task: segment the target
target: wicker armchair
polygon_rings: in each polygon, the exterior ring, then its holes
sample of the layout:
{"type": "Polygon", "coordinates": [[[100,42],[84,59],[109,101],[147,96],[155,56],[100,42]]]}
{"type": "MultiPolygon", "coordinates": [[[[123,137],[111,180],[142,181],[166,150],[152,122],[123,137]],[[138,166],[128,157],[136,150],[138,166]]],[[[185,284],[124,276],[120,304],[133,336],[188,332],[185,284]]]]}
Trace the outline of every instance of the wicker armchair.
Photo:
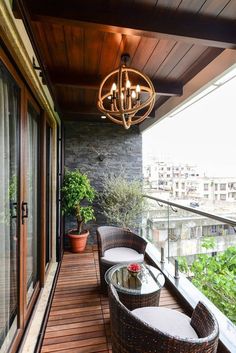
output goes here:
{"type": "MultiPolygon", "coordinates": [[[[199,302],[192,315],[190,323],[192,329],[194,329],[198,337],[199,338],[182,338],[164,333],[141,320],[125,307],[119,300],[118,295],[114,287],[111,285],[109,289],[110,319],[111,317],[111,332],[112,352],[115,353],[185,353],[215,353],[217,350],[219,329],[217,321],[204,305],[203,303],[199,302]]],[[[153,311],[159,308],[155,307],[152,307],[153,311]]]]}
{"type": "Polygon", "coordinates": [[[138,262],[142,262],[144,258],[144,255],[147,243],[144,239],[127,229],[111,226],[102,226],[97,228],[97,237],[99,257],[100,278],[101,288],[105,294],[107,290],[107,286],[105,281],[104,276],[107,270],[114,265],[118,263],[131,261],[138,262]],[[107,250],[113,249],[115,248],[133,249],[137,253],[137,257],[131,258],[131,257],[119,259],[115,258],[107,260],[105,255],[107,250]]]}

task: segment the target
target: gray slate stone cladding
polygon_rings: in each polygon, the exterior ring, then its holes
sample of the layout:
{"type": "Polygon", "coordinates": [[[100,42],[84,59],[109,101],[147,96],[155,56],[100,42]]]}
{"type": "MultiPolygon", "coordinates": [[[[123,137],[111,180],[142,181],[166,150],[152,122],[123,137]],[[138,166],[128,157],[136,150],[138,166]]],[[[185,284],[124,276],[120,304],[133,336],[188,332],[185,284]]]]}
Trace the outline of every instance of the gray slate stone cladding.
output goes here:
{"type": "MultiPolygon", "coordinates": [[[[93,186],[99,193],[102,189],[104,175],[109,174],[119,174],[122,169],[129,180],[137,179],[142,180],[142,137],[137,126],[132,126],[129,130],[125,130],[122,126],[105,122],[98,123],[92,122],[65,122],[65,166],[70,169],[74,169],[78,168],[82,172],[87,174],[93,186]]],[[[90,231],[89,244],[96,243],[96,228],[107,223],[96,200],[94,204],[96,220],[88,225],[90,231]]],[[[65,228],[65,232],[69,229],[75,227],[75,221],[69,217],[66,217],[65,228]]]]}

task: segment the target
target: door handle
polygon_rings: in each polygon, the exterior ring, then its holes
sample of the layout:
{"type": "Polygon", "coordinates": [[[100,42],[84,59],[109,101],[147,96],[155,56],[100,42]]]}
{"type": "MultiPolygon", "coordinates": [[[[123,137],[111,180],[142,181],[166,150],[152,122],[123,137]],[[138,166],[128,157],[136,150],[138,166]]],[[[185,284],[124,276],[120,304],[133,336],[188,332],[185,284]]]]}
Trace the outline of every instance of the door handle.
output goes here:
{"type": "Polygon", "coordinates": [[[26,223],[25,222],[25,218],[28,218],[28,203],[26,202],[22,202],[22,207],[21,205],[22,213],[22,224],[26,223]]]}
{"type": "Polygon", "coordinates": [[[16,219],[17,217],[17,210],[18,206],[17,202],[13,202],[12,204],[11,202],[11,217],[12,219],[16,219]]]}

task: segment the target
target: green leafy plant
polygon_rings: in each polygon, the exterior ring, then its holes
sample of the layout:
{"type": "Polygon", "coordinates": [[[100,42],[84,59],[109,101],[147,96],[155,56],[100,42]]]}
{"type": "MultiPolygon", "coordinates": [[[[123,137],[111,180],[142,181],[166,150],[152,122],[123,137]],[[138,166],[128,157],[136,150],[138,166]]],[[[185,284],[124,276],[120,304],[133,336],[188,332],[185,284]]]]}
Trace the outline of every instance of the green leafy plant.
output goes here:
{"type": "Polygon", "coordinates": [[[82,232],[83,224],[93,219],[95,219],[94,214],[94,210],[90,204],[92,203],[95,197],[95,191],[93,187],[92,187],[88,178],[85,174],[82,174],[78,169],[73,171],[66,171],[64,178],[63,186],[61,190],[62,194],[62,209],[63,213],[67,215],[71,215],[76,217],[77,225],[77,230],[80,234],[82,232]]]}
{"type": "MultiPolygon", "coordinates": [[[[236,324],[236,251],[236,247],[229,247],[227,250],[214,256],[210,254],[204,254],[198,255],[188,271],[186,265],[187,261],[181,260],[184,265],[182,268],[183,272],[187,273],[190,270],[193,275],[192,283],[214,303],[232,322],[236,324]]],[[[209,250],[214,248],[215,244],[214,238],[205,238],[202,244],[202,247],[209,250]]]]}
{"type": "Polygon", "coordinates": [[[137,181],[129,181],[124,177],[125,176],[121,174],[117,176],[113,175],[105,176],[103,182],[103,191],[100,195],[100,203],[103,210],[103,213],[106,217],[111,223],[122,227],[129,228],[136,227],[139,218],[145,206],[144,201],[142,195],[142,186],[141,182],[137,181]]]}

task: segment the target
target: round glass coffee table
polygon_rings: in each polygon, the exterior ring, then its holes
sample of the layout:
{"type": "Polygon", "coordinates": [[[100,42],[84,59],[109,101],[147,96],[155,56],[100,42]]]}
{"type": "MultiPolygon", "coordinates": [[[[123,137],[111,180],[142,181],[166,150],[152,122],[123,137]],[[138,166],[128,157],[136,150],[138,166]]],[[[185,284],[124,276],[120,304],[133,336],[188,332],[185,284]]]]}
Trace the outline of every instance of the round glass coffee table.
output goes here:
{"type": "Polygon", "coordinates": [[[149,306],[159,306],[159,301],[161,288],[164,286],[165,280],[164,276],[161,271],[152,266],[142,263],[140,273],[136,274],[132,274],[128,271],[127,267],[130,263],[124,263],[115,265],[108,270],[105,275],[105,279],[108,285],[111,283],[116,289],[118,293],[119,298],[124,305],[130,310],[142,307],[149,306]]]}

